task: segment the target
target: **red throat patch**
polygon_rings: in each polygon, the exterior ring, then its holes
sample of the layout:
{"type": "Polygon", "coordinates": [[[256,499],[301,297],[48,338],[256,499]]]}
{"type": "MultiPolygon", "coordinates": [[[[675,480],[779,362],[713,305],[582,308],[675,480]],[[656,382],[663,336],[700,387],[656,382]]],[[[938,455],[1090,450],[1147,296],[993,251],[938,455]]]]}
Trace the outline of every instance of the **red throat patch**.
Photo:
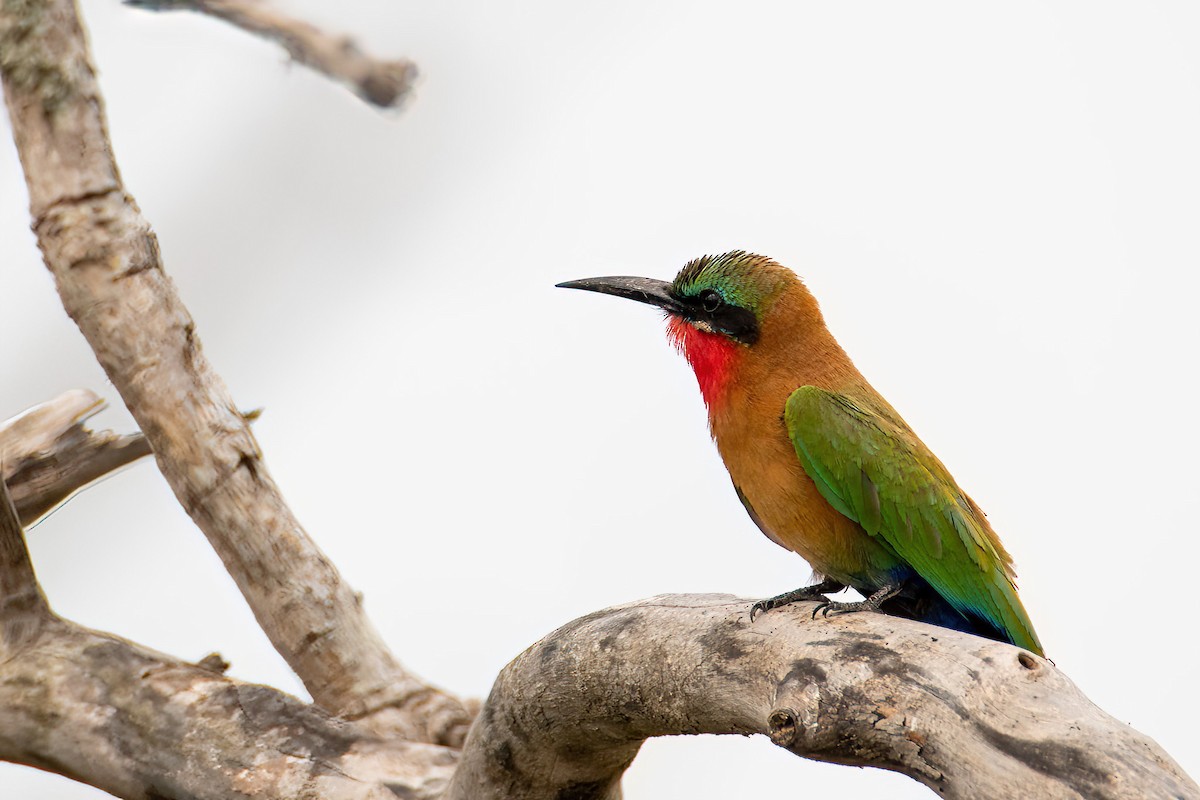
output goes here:
{"type": "Polygon", "coordinates": [[[678,317],[668,317],[668,338],[685,357],[694,371],[705,403],[711,414],[722,403],[727,385],[739,356],[740,345],[725,336],[700,330],[678,317]]]}

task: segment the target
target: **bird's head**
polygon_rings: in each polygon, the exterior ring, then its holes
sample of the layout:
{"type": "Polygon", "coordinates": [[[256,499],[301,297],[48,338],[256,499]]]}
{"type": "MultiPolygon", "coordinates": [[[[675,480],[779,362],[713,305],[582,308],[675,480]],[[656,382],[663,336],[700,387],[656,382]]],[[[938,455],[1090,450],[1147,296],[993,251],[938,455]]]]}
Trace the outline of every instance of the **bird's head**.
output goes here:
{"type": "MultiPolygon", "coordinates": [[[[688,262],[671,282],[647,278],[623,276],[600,277],[564,282],[557,286],[610,294],[657,306],[667,312],[670,336],[692,365],[710,411],[718,403],[738,363],[751,354],[773,327],[777,302],[786,295],[800,295],[812,299],[794,273],[769,258],[740,251],[733,251],[717,256],[705,256],[688,262]]],[[[819,315],[813,300],[812,312],[819,315]]]]}

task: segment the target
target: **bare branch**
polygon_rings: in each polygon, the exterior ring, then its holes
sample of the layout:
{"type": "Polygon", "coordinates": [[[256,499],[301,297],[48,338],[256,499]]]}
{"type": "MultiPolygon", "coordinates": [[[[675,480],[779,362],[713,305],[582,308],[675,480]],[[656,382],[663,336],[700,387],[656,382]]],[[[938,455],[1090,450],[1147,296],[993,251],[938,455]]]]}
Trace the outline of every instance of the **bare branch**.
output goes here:
{"type": "Polygon", "coordinates": [[[0,67],[13,131],[28,183],[35,233],[68,314],[74,319],[151,444],[160,469],[181,503],[205,534],[248,601],[264,631],[321,707],[337,715],[369,721],[375,727],[412,740],[445,743],[461,742],[470,718],[460,701],[412,676],[399,664],[366,617],[358,597],[295,519],[269,474],[246,419],[238,411],[224,383],[205,358],[192,319],[163,270],[156,238],[123,186],[110,147],[101,102],[85,39],[72,0],[32,0],[0,6],[0,67]]]}
{"type": "Polygon", "coordinates": [[[350,37],[333,36],[308,23],[289,17],[264,3],[253,0],[125,0],[127,5],[158,11],[187,10],[204,13],[224,20],[242,29],[274,41],[284,47],[293,59],[344,84],[365,101],[380,107],[398,106],[408,95],[417,76],[417,67],[409,60],[379,60],[366,55],[350,37]]]}
{"type": "Polygon", "coordinates": [[[0,759],[42,768],[95,786],[122,798],[190,798],[194,800],[242,800],[246,798],[319,797],[323,800],[395,800],[397,796],[425,800],[436,797],[445,786],[456,759],[454,751],[434,745],[377,740],[360,729],[274,689],[229,679],[200,665],[187,664],[114,637],[53,618],[35,643],[15,658],[0,661],[0,759]]]}
{"type": "Polygon", "coordinates": [[[89,484],[151,453],[149,444],[141,434],[118,435],[108,431],[94,432],[83,426],[86,420],[104,408],[106,402],[88,390],[71,390],[0,424],[0,472],[7,483],[23,525],[27,527],[89,484]]]}
{"type": "MultiPolygon", "coordinates": [[[[0,758],[53,771],[127,798],[182,797],[219,800],[311,794],[332,800],[383,800],[396,797],[435,798],[445,787],[457,753],[435,745],[381,740],[359,725],[342,721],[279,691],[222,677],[228,666],[215,652],[194,666],[54,616],[36,580],[17,515],[4,483],[0,481],[0,758]]],[[[17,475],[50,477],[59,466],[70,465],[58,480],[26,482],[30,503],[38,507],[47,503],[36,491],[47,484],[56,498],[75,476],[102,473],[112,459],[126,460],[132,447],[148,452],[142,438],[90,434],[81,423],[103,407],[103,401],[92,393],[76,389],[0,424],[0,453],[17,475]],[[114,441],[127,441],[125,449],[108,449],[114,441]]]]}
{"type": "Polygon", "coordinates": [[[590,614],[559,629],[520,655],[501,673],[468,739],[462,761],[444,800],[536,800],[566,797],[615,798],[620,777],[646,738],[661,735],[708,733],[763,734],[796,755],[843,764],[880,767],[908,774],[947,798],[1172,798],[1200,799],[1200,789],[1156,743],[1096,708],[1052,663],[1009,645],[880,614],[860,613],[812,621],[813,604],[798,604],[748,622],[749,601],[722,595],[663,596],[590,614]]]}

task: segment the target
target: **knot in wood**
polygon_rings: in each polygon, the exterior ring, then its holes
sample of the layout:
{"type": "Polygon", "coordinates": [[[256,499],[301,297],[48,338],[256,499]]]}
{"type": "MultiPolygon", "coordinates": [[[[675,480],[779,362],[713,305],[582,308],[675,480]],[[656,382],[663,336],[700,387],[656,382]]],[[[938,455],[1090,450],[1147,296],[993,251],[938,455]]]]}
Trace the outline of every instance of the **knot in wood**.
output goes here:
{"type": "Polygon", "coordinates": [[[796,713],[791,708],[781,708],[773,711],[768,717],[768,732],[773,743],[782,747],[789,747],[795,742],[798,725],[796,713]]]}

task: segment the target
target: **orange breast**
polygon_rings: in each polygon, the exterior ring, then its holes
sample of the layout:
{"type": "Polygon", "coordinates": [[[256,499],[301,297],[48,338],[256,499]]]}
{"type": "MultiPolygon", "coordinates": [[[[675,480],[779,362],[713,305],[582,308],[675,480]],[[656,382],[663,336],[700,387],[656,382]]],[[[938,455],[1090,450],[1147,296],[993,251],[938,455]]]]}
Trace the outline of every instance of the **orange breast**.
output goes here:
{"type": "Polygon", "coordinates": [[[728,413],[714,421],[713,432],[721,455],[733,481],[751,506],[765,534],[782,546],[800,555],[819,573],[847,584],[855,583],[868,563],[878,559],[871,558],[872,540],[857,524],[834,509],[821,495],[800,464],[781,420],[781,412],[775,415],[776,430],[767,430],[770,426],[753,424],[753,420],[733,420],[728,413]]]}
{"type": "Polygon", "coordinates": [[[787,400],[793,390],[806,383],[827,384],[845,376],[797,375],[789,370],[767,369],[761,360],[749,356],[738,364],[721,404],[709,407],[711,429],[719,451],[734,482],[750,506],[760,526],[771,539],[804,558],[817,573],[852,586],[879,585],[898,562],[893,553],[853,521],[834,509],[822,496],[801,465],[787,431],[783,417],[787,400]]]}

